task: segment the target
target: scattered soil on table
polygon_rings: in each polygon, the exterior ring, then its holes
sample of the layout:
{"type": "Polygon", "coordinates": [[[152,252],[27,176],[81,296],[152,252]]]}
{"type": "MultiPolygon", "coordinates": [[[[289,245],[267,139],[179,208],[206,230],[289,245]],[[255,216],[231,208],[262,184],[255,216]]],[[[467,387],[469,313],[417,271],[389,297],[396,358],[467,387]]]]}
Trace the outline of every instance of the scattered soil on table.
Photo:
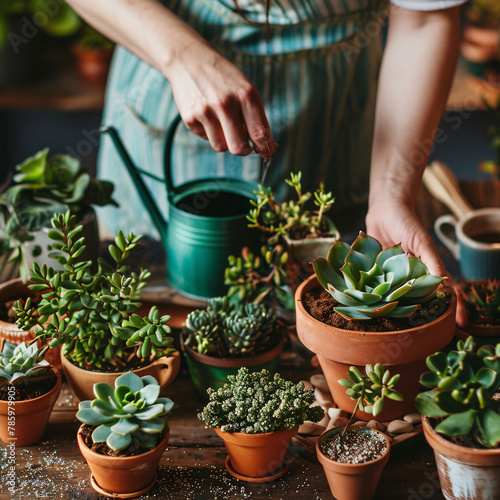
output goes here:
{"type": "Polygon", "coordinates": [[[387,448],[387,444],[383,436],[376,432],[365,432],[357,430],[348,430],[342,442],[340,432],[322,441],[320,448],[323,453],[329,458],[340,463],[358,464],[370,462],[382,456],[385,452],[387,448]]]}
{"type": "Polygon", "coordinates": [[[51,377],[37,382],[15,386],[15,392],[13,393],[8,390],[13,385],[9,384],[6,384],[0,387],[0,400],[5,401],[23,401],[37,398],[49,392],[56,385],[57,379],[56,375],[51,377]]]}
{"type": "MultiPolygon", "coordinates": [[[[84,424],[82,430],[81,435],[85,445],[93,451],[102,455],[106,455],[116,457],[120,457],[135,456],[143,454],[152,450],[154,448],[143,448],[133,441],[129,446],[121,450],[116,451],[112,449],[105,443],[93,443],[92,438],[92,433],[97,426],[92,426],[84,424]]],[[[168,428],[166,424],[164,431],[158,435],[157,445],[163,439],[168,428]]]]}
{"type": "Polygon", "coordinates": [[[304,294],[302,302],[307,312],[316,319],[328,325],[347,330],[356,331],[384,332],[393,331],[400,331],[416,327],[433,321],[443,314],[448,308],[451,302],[452,296],[449,288],[443,289],[445,296],[443,299],[439,298],[432,299],[428,303],[422,304],[416,312],[411,316],[407,318],[391,318],[383,317],[366,320],[348,320],[336,313],[333,309],[342,305],[335,300],[326,290],[321,287],[317,287],[304,294]]]}

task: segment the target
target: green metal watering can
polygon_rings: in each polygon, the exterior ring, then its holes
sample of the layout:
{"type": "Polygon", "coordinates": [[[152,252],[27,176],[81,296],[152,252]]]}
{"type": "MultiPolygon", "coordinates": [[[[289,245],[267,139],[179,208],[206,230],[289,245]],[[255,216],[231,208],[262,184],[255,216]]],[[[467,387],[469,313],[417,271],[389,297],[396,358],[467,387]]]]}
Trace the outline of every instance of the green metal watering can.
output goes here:
{"type": "Polygon", "coordinates": [[[109,134],[135,185],[141,199],[161,237],[167,256],[167,279],[170,285],[184,295],[197,299],[204,299],[224,295],[227,291],[227,287],[224,283],[224,272],[228,264],[228,255],[240,255],[242,247],[247,246],[253,247],[252,242],[256,240],[255,235],[247,226],[246,215],[250,207],[249,199],[255,199],[254,190],[258,188],[257,184],[233,178],[213,178],[191,181],[179,186],[173,186],[171,166],[171,152],[175,132],[182,118],[178,115],[168,129],[165,141],[164,170],[164,180],[135,166],[124,146],[115,128],[107,126],[101,128],[101,132],[109,134]],[[167,223],[142,179],[143,174],[165,184],[169,203],[169,218],[167,231],[167,223]]]}

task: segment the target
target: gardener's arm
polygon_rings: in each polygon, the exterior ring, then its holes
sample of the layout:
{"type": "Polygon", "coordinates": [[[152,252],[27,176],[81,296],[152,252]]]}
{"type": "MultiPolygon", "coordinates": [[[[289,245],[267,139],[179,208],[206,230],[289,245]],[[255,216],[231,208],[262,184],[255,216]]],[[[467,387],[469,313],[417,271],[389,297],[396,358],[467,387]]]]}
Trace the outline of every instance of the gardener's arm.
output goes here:
{"type": "Polygon", "coordinates": [[[208,42],[195,31],[156,0],[67,0],[69,4],[88,22],[111,39],[129,50],[148,63],[161,71],[171,84],[175,101],[185,124],[192,132],[209,141],[216,151],[230,151],[234,154],[246,155],[251,152],[248,141],[249,136],[262,156],[267,157],[273,154],[277,147],[272,137],[268,121],[258,92],[245,74],[210,46],[208,42]]]}
{"type": "MultiPolygon", "coordinates": [[[[366,220],[368,233],[380,240],[384,247],[401,242],[405,251],[420,257],[433,274],[443,276],[446,272],[431,238],[415,214],[415,204],[423,173],[446,102],[457,62],[459,39],[459,7],[439,11],[419,12],[393,6],[390,15],[388,38],[382,64],[378,91],[371,170],[369,208],[366,220]]],[[[460,306],[457,319],[461,323],[465,323],[465,311],[460,306]]]]}

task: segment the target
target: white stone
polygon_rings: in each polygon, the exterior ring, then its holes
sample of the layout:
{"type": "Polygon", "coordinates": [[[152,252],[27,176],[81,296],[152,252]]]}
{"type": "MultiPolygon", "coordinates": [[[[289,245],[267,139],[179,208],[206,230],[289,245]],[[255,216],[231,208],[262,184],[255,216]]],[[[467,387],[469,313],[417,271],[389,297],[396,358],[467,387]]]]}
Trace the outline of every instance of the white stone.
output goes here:
{"type": "Polygon", "coordinates": [[[386,428],[386,426],[381,422],[379,422],[375,420],[371,420],[367,423],[366,427],[371,429],[375,429],[380,431],[384,431],[386,428]]]}
{"type": "Polygon", "coordinates": [[[411,413],[404,416],[403,419],[407,422],[414,425],[417,424],[419,424],[421,421],[421,414],[417,413],[411,413]]]}
{"type": "Polygon", "coordinates": [[[342,415],[343,411],[339,408],[336,408],[332,407],[328,409],[328,414],[331,419],[333,419],[337,417],[344,416],[342,415]]]}
{"type": "Polygon", "coordinates": [[[310,381],[306,380],[302,380],[302,384],[303,383],[306,390],[314,389],[313,388],[313,386],[310,381]]]}
{"type": "Polygon", "coordinates": [[[325,404],[326,403],[333,403],[333,399],[330,393],[328,392],[323,391],[318,388],[315,388],[314,393],[315,398],[317,402],[321,405],[325,404]]]}
{"type": "Polygon", "coordinates": [[[330,389],[329,388],[325,377],[321,374],[316,374],[312,376],[311,375],[310,381],[313,386],[325,392],[330,393],[330,389]]]}
{"type": "Polygon", "coordinates": [[[388,426],[387,427],[387,431],[391,434],[400,434],[408,432],[412,432],[413,428],[412,424],[403,420],[395,420],[391,422],[390,422],[388,426]]]}
{"type": "Polygon", "coordinates": [[[325,427],[309,421],[305,421],[300,427],[299,425],[298,433],[301,434],[314,435],[318,435],[322,434],[325,430],[325,427]]]}

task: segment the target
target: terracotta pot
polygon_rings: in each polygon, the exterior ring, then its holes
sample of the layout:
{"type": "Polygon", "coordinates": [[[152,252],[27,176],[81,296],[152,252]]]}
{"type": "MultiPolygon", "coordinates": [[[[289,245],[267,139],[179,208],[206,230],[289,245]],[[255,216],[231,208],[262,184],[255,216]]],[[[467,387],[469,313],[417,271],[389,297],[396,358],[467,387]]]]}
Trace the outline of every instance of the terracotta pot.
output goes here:
{"type": "MultiPolygon", "coordinates": [[[[102,372],[85,370],[76,366],[65,357],[61,355],[62,366],[68,382],[75,396],[82,400],[93,400],[95,397],[93,390],[94,383],[102,382],[107,383],[113,386],[116,379],[125,372],[102,372]]],[[[174,379],[178,373],[180,368],[180,353],[177,351],[170,356],[157,359],[149,365],[132,371],[140,377],[150,375],[156,378],[161,388],[160,395],[165,395],[165,391],[168,386],[174,379]]]]}
{"type": "Polygon", "coordinates": [[[364,429],[363,432],[376,432],[383,436],[387,444],[387,448],[384,454],[375,460],[367,463],[357,464],[339,463],[327,457],[320,449],[320,443],[333,434],[339,433],[342,428],[328,430],[322,434],[316,443],[316,451],[317,457],[323,468],[326,476],[333,496],[338,500],[369,500],[374,496],[383,468],[389,459],[390,445],[388,437],[384,434],[376,430],[370,429],[364,429]]]}
{"type": "Polygon", "coordinates": [[[493,326],[489,325],[482,325],[478,324],[470,323],[465,328],[468,334],[479,337],[500,337],[500,325],[493,326]]]}
{"type": "Polygon", "coordinates": [[[263,477],[276,471],[282,467],[291,438],[297,433],[298,427],[293,429],[275,432],[258,434],[232,433],[224,432],[219,428],[215,428],[216,433],[223,439],[231,462],[232,468],[241,475],[250,478],[258,478],[263,477]]]}
{"type": "Polygon", "coordinates": [[[276,372],[280,353],[282,352],[284,345],[284,338],[282,338],[278,345],[269,351],[258,355],[244,358],[219,358],[201,354],[184,344],[184,339],[181,334],[181,346],[186,358],[190,376],[193,384],[197,392],[202,399],[208,400],[207,389],[210,387],[216,390],[228,382],[228,376],[237,374],[240,367],[248,367],[251,372],[260,371],[265,368],[272,373],[276,372]]]}
{"type": "MultiPolygon", "coordinates": [[[[420,374],[426,369],[425,360],[427,356],[443,349],[453,339],[455,327],[456,296],[454,292],[451,304],[439,318],[428,324],[402,331],[382,332],[368,332],[344,330],[327,325],[313,318],[305,309],[302,303],[302,298],[305,293],[314,288],[320,286],[315,276],[311,276],[298,287],[295,297],[296,301],[297,331],[299,338],[306,347],[317,354],[322,369],[335,402],[341,409],[350,412],[354,410],[355,404],[345,392],[345,388],[338,383],[339,378],[348,378],[347,373],[350,366],[357,366],[362,372],[367,363],[373,364],[382,363],[386,368],[390,368],[392,374],[400,374],[401,378],[396,388],[405,398],[403,402],[387,400],[383,410],[375,419],[382,421],[392,420],[414,411],[414,400],[420,389],[419,382],[420,374]]],[[[359,410],[356,417],[369,421],[375,417],[359,410]]]]}
{"type": "Polygon", "coordinates": [[[86,49],[74,44],[72,51],[75,57],[78,74],[87,84],[94,85],[104,85],[106,81],[113,53],[113,50],[86,49]]]}
{"type": "Polygon", "coordinates": [[[131,498],[130,494],[138,492],[138,496],[148,491],[154,486],[155,480],[155,473],[157,469],[162,455],[168,445],[169,431],[165,436],[161,442],[153,449],[145,453],[136,456],[122,457],[114,457],[100,454],[93,451],[86,446],[81,435],[83,424],[79,429],[77,436],[77,440],[80,451],[87,462],[97,484],[103,489],[114,493],[126,495],[126,498],[131,498]]]}
{"type": "Polygon", "coordinates": [[[500,449],[487,449],[469,448],[455,444],[439,434],[434,430],[428,418],[424,416],[422,420],[424,434],[427,441],[434,451],[442,493],[447,500],[500,500],[500,449]]]}
{"type": "Polygon", "coordinates": [[[55,386],[47,393],[37,398],[23,401],[16,401],[9,406],[9,401],[0,401],[0,437],[4,443],[19,446],[28,446],[33,444],[40,440],[44,432],[53,407],[59,395],[61,388],[61,376],[58,370],[52,367],[57,379],[55,386]],[[9,425],[9,418],[15,417],[13,425],[9,425]],[[9,407],[11,411],[11,415],[9,417],[9,407]]]}

